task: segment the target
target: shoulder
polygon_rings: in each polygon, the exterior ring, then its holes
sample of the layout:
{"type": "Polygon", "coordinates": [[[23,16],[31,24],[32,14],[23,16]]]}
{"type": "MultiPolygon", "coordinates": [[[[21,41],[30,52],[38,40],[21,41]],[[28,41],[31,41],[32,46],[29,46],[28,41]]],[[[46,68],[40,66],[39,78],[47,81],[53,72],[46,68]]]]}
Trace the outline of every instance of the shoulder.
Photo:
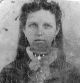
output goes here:
{"type": "Polygon", "coordinates": [[[71,71],[69,75],[69,82],[67,83],[80,83],[80,73],[78,68],[74,67],[71,71]]]}
{"type": "Polygon", "coordinates": [[[80,83],[80,70],[76,67],[73,65],[69,63],[66,63],[66,71],[67,79],[67,83],[80,83]]]}
{"type": "Polygon", "coordinates": [[[12,62],[3,68],[1,72],[0,73],[0,83],[20,83],[22,82],[19,82],[23,80],[23,76],[25,72],[25,71],[27,68],[28,67],[24,64],[20,62],[22,61],[14,61],[12,62]],[[26,66],[26,67],[25,68],[25,66],[26,66]]]}
{"type": "Polygon", "coordinates": [[[19,80],[20,77],[19,72],[16,68],[12,67],[12,65],[10,64],[8,65],[2,69],[1,73],[0,74],[0,83],[20,83],[19,80]]]}
{"type": "Polygon", "coordinates": [[[21,83],[21,82],[26,80],[27,82],[28,80],[28,72],[30,72],[30,70],[28,66],[25,62],[24,60],[20,61],[14,61],[9,64],[5,67],[3,68],[0,74],[0,83],[21,83]],[[25,79],[24,80],[24,78],[25,78],[25,79]]]}

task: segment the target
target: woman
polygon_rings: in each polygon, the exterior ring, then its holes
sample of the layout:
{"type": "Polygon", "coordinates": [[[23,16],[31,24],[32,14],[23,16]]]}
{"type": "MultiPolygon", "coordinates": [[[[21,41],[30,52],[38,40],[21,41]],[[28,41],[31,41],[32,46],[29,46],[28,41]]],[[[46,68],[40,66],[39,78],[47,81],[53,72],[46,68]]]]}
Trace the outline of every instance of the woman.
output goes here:
{"type": "Polygon", "coordinates": [[[1,71],[0,78],[0,83],[79,83],[80,81],[80,75],[78,71],[75,67],[70,64],[66,62],[66,58],[63,49],[63,37],[61,20],[62,14],[60,8],[58,4],[52,1],[51,2],[47,2],[46,0],[35,0],[31,3],[26,3],[22,6],[20,20],[20,31],[19,29],[20,35],[18,44],[17,55],[14,61],[8,65],[1,71]]]}

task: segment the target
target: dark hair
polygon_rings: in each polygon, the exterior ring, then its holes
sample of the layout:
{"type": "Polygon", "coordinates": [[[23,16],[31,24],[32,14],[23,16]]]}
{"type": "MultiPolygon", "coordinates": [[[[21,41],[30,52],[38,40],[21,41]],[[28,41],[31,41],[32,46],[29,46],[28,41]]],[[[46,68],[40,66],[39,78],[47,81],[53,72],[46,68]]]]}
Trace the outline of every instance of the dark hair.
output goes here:
{"type": "Polygon", "coordinates": [[[31,3],[26,3],[22,6],[21,10],[20,21],[20,27],[19,28],[20,32],[20,36],[18,44],[17,55],[16,59],[22,59],[24,56],[28,58],[26,59],[29,59],[29,57],[24,55],[26,55],[26,47],[29,46],[29,43],[23,32],[23,30],[25,27],[27,19],[29,13],[39,11],[41,9],[47,10],[51,12],[51,13],[55,15],[56,21],[56,29],[60,28],[59,32],[56,36],[55,41],[53,39],[52,44],[53,46],[55,42],[55,46],[60,49],[63,49],[63,36],[62,29],[62,25],[61,21],[62,13],[58,4],[58,3],[51,1],[52,2],[48,2],[45,0],[35,0],[31,3]]]}

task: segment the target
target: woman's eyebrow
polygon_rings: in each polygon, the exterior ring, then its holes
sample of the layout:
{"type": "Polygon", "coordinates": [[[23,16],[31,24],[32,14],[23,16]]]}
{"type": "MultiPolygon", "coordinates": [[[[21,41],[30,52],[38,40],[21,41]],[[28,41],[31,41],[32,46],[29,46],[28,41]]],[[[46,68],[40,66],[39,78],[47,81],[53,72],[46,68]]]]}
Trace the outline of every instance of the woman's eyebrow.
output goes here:
{"type": "Polygon", "coordinates": [[[51,27],[53,26],[49,23],[44,23],[43,25],[46,26],[51,27]]]}
{"type": "Polygon", "coordinates": [[[38,24],[35,22],[31,22],[30,21],[29,26],[33,26],[31,25],[36,26],[38,27],[38,24]]]}

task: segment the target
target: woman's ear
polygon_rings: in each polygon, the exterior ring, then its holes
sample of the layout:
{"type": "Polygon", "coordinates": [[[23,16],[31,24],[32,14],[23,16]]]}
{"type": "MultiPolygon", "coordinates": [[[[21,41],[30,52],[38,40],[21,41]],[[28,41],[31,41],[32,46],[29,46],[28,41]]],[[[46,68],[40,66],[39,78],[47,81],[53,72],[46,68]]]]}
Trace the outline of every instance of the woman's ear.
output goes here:
{"type": "Polygon", "coordinates": [[[59,32],[60,28],[57,28],[55,33],[55,37],[59,32]]]}
{"type": "Polygon", "coordinates": [[[25,34],[25,29],[23,29],[23,33],[25,34]]]}

